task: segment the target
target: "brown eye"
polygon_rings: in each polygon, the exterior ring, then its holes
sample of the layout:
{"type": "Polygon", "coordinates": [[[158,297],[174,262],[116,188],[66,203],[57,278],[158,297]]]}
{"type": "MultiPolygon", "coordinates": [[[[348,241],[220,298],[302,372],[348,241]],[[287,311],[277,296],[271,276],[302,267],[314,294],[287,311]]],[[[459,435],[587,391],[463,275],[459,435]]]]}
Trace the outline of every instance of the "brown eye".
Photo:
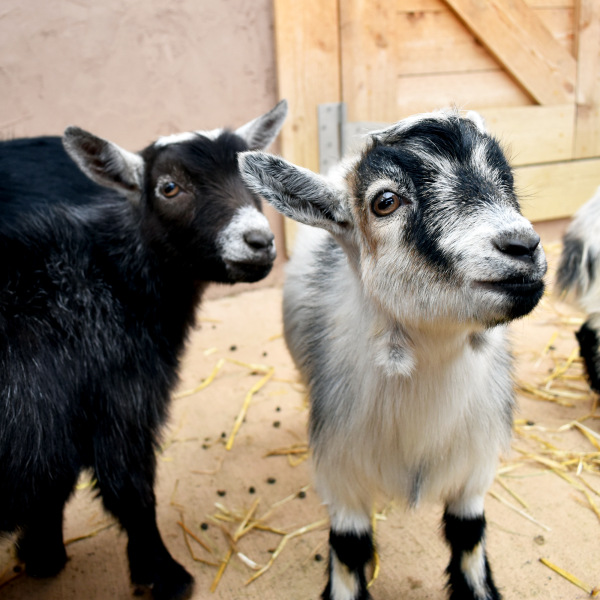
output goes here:
{"type": "Polygon", "coordinates": [[[373,212],[378,216],[386,216],[392,213],[402,205],[406,205],[411,203],[409,199],[404,197],[400,197],[396,194],[392,192],[387,191],[378,195],[373,202],[372,207],[373,212]]]}
{"type": "Polygon", "coordinates": [[[166,197],[171,198],[179,194],[181,190],[180,186],[173,182],[168,182],[163,185],[161,189],[162,194],[166,197]]]}

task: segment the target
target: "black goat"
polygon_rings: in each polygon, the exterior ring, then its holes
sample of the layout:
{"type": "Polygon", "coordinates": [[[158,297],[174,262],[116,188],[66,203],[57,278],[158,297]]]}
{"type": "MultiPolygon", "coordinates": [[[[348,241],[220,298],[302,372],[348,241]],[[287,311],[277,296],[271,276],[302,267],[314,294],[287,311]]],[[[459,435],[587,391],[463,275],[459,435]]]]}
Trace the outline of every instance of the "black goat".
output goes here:
{"type": "Polygon", "coordinates": [[[17,550],[30,576],[54,576],[66,563],[62,531],[63,510],[82,469],[92,469],[105,507],[116,516],[128,535],[128,552],[132,583],[152,587],[155,600],[189,598],[194,578],[170,556],[157,530],[154,497],[155,454],[161,426],[166,419],[170,393],[176,383],[179,361],[196,308],[208,282],[258,281],[269,273],[275,256],[273,236],[261,211],[260,199],[244,186],[237,169],[237,152],[268,146],[278,133],[288,110],[284,100],[271,111],[235,131],[190,132],[160,139],[136,155],[72,126],[62,140],[68,154],[92,181],[85,177],[65,153],[58,138],[15,140],[0,144],[0,430],[0,532],[18,532],[17,550]]]}

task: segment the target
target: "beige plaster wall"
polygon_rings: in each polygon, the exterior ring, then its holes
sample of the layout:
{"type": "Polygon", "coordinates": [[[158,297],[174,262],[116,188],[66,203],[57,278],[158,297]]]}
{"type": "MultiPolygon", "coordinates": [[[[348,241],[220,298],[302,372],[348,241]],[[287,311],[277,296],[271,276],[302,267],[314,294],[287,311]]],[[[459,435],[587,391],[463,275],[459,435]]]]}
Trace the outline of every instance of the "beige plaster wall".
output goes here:
{"type": "MultiPolygon", "coordinates": [[[[277,102],[272,0],[3,0],[0,6],[0,139],[61,133],[68,124],[76,124],[131,150],[140,149],[161,135],[194,129],[208,129],[223,126],[236,127],[270,109],[277,102]]],[[[267,208],[268,217],[277,236],[279,249],[283,253],[281,219],[267,208]]]]}
{"type": "Polygon", "coordinates": [[[76,124],[131,149],[141,148],[159,135],[186,130],[240,124],[269,109],[276,101],[275,58],[271,0],[4,0],[0,6],[0,134],[3,138],[60,133],[68,124],[76,124]]]}

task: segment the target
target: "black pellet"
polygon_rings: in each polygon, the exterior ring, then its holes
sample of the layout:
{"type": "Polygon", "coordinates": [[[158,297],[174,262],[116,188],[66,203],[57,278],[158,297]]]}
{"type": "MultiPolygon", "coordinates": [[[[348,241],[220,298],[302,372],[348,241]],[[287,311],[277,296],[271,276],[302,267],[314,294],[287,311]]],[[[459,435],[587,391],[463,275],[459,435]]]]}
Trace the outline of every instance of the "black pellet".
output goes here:
{"type": "Polygon", "coordinates": [[[273,427],[278,428],[279,428],[281,424],[280,421],[276,421],[274,422],[273,423],[273,427]]]}
{"type": "Polygon", "coordinates": [[[217,494],[222,497],[226,495],[226,491],[224,490],[217,490],[217,494]]]}
{"type": "Polygon", "coordinates": [[[237,346],[236,345],[232,345],[230,348],[230,351],[235,351],[237,350],[237,346]]]}
{"type": "Polygon", "coordinates": [[[298,493],[298,497],[301,499],[304,499],[306,497],[306,493],[305,491],[301,491],[298,493]]]}
{"type": "Polygon", "coordinates": [[[276,483],[276,479],[272,477],[269,477],[267,480],[267,481],[269,484],[273,484],[276,483]]]}
{"type": "Polygon", "coordinates": [[[323,558],[322,555],[317,553],[314,558],[315,558],[315,561],[320,562],[324,559],[323,558]]]}
{"type": "Polygon", "coordinates": [[[205,531],[208,529],[208,524],[206,522],[202,522],[204,523],[201,523],[200,528],[205,531]]]}
{"type": "Polygon", "coordinates": [[[256,490],[255,489],[252,485],[248,490],[250,494],[254,494],[256,490]]]}

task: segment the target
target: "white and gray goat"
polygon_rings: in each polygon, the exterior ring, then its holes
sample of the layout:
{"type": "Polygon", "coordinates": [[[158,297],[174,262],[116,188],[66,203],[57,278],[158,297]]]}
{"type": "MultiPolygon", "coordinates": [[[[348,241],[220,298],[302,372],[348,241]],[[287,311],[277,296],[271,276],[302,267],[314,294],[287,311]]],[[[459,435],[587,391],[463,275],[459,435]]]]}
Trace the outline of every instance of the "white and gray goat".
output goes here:
{"type": "Polygon", "coordinates": [[[284,301],[285,338],[292,355],[311,393],[310,435],[317,487],[331,518],[329,580],[322,597],[326,600],[367,600],[365,568],[374,558],[370,515],[375,497],[380,494],[404,498],[412,506],[431,499],[445,502],[444,532],[453,554],[448,568],[450,596],[456,600],[489,600],[501,598],[493,582],[485,551],[484,497],[493,480],[500,451],[510,443],[513,404],[512,365],[504,324],[531,312],[543,295],[546,260],[537,234],[521,214],[510,167],[497,141],[486,132],[483,120],[476,112],[462,117],[453,109],[415,116],[370,135],[369,144],[359,157],[341,166],[339,172],[328,179],[261,151],[240,154],[240,170],[248,186],[288,217],[305,224],[288,269],[284,301]]]}
{"type": "Polygon", "coordinates": [[[580,353],[585,363],[591,386],[596,392],[600,392],[600,355],[599,351],[600,331],[600,280],[598,276],[598,262],[600,258],[600,186],[594,195],[576,214],[565,235],[560,265],[557,274],[557,286],[560,292],[570,292],[587,315],[587,319],[576,334],[580,348],[580,353]]]}

